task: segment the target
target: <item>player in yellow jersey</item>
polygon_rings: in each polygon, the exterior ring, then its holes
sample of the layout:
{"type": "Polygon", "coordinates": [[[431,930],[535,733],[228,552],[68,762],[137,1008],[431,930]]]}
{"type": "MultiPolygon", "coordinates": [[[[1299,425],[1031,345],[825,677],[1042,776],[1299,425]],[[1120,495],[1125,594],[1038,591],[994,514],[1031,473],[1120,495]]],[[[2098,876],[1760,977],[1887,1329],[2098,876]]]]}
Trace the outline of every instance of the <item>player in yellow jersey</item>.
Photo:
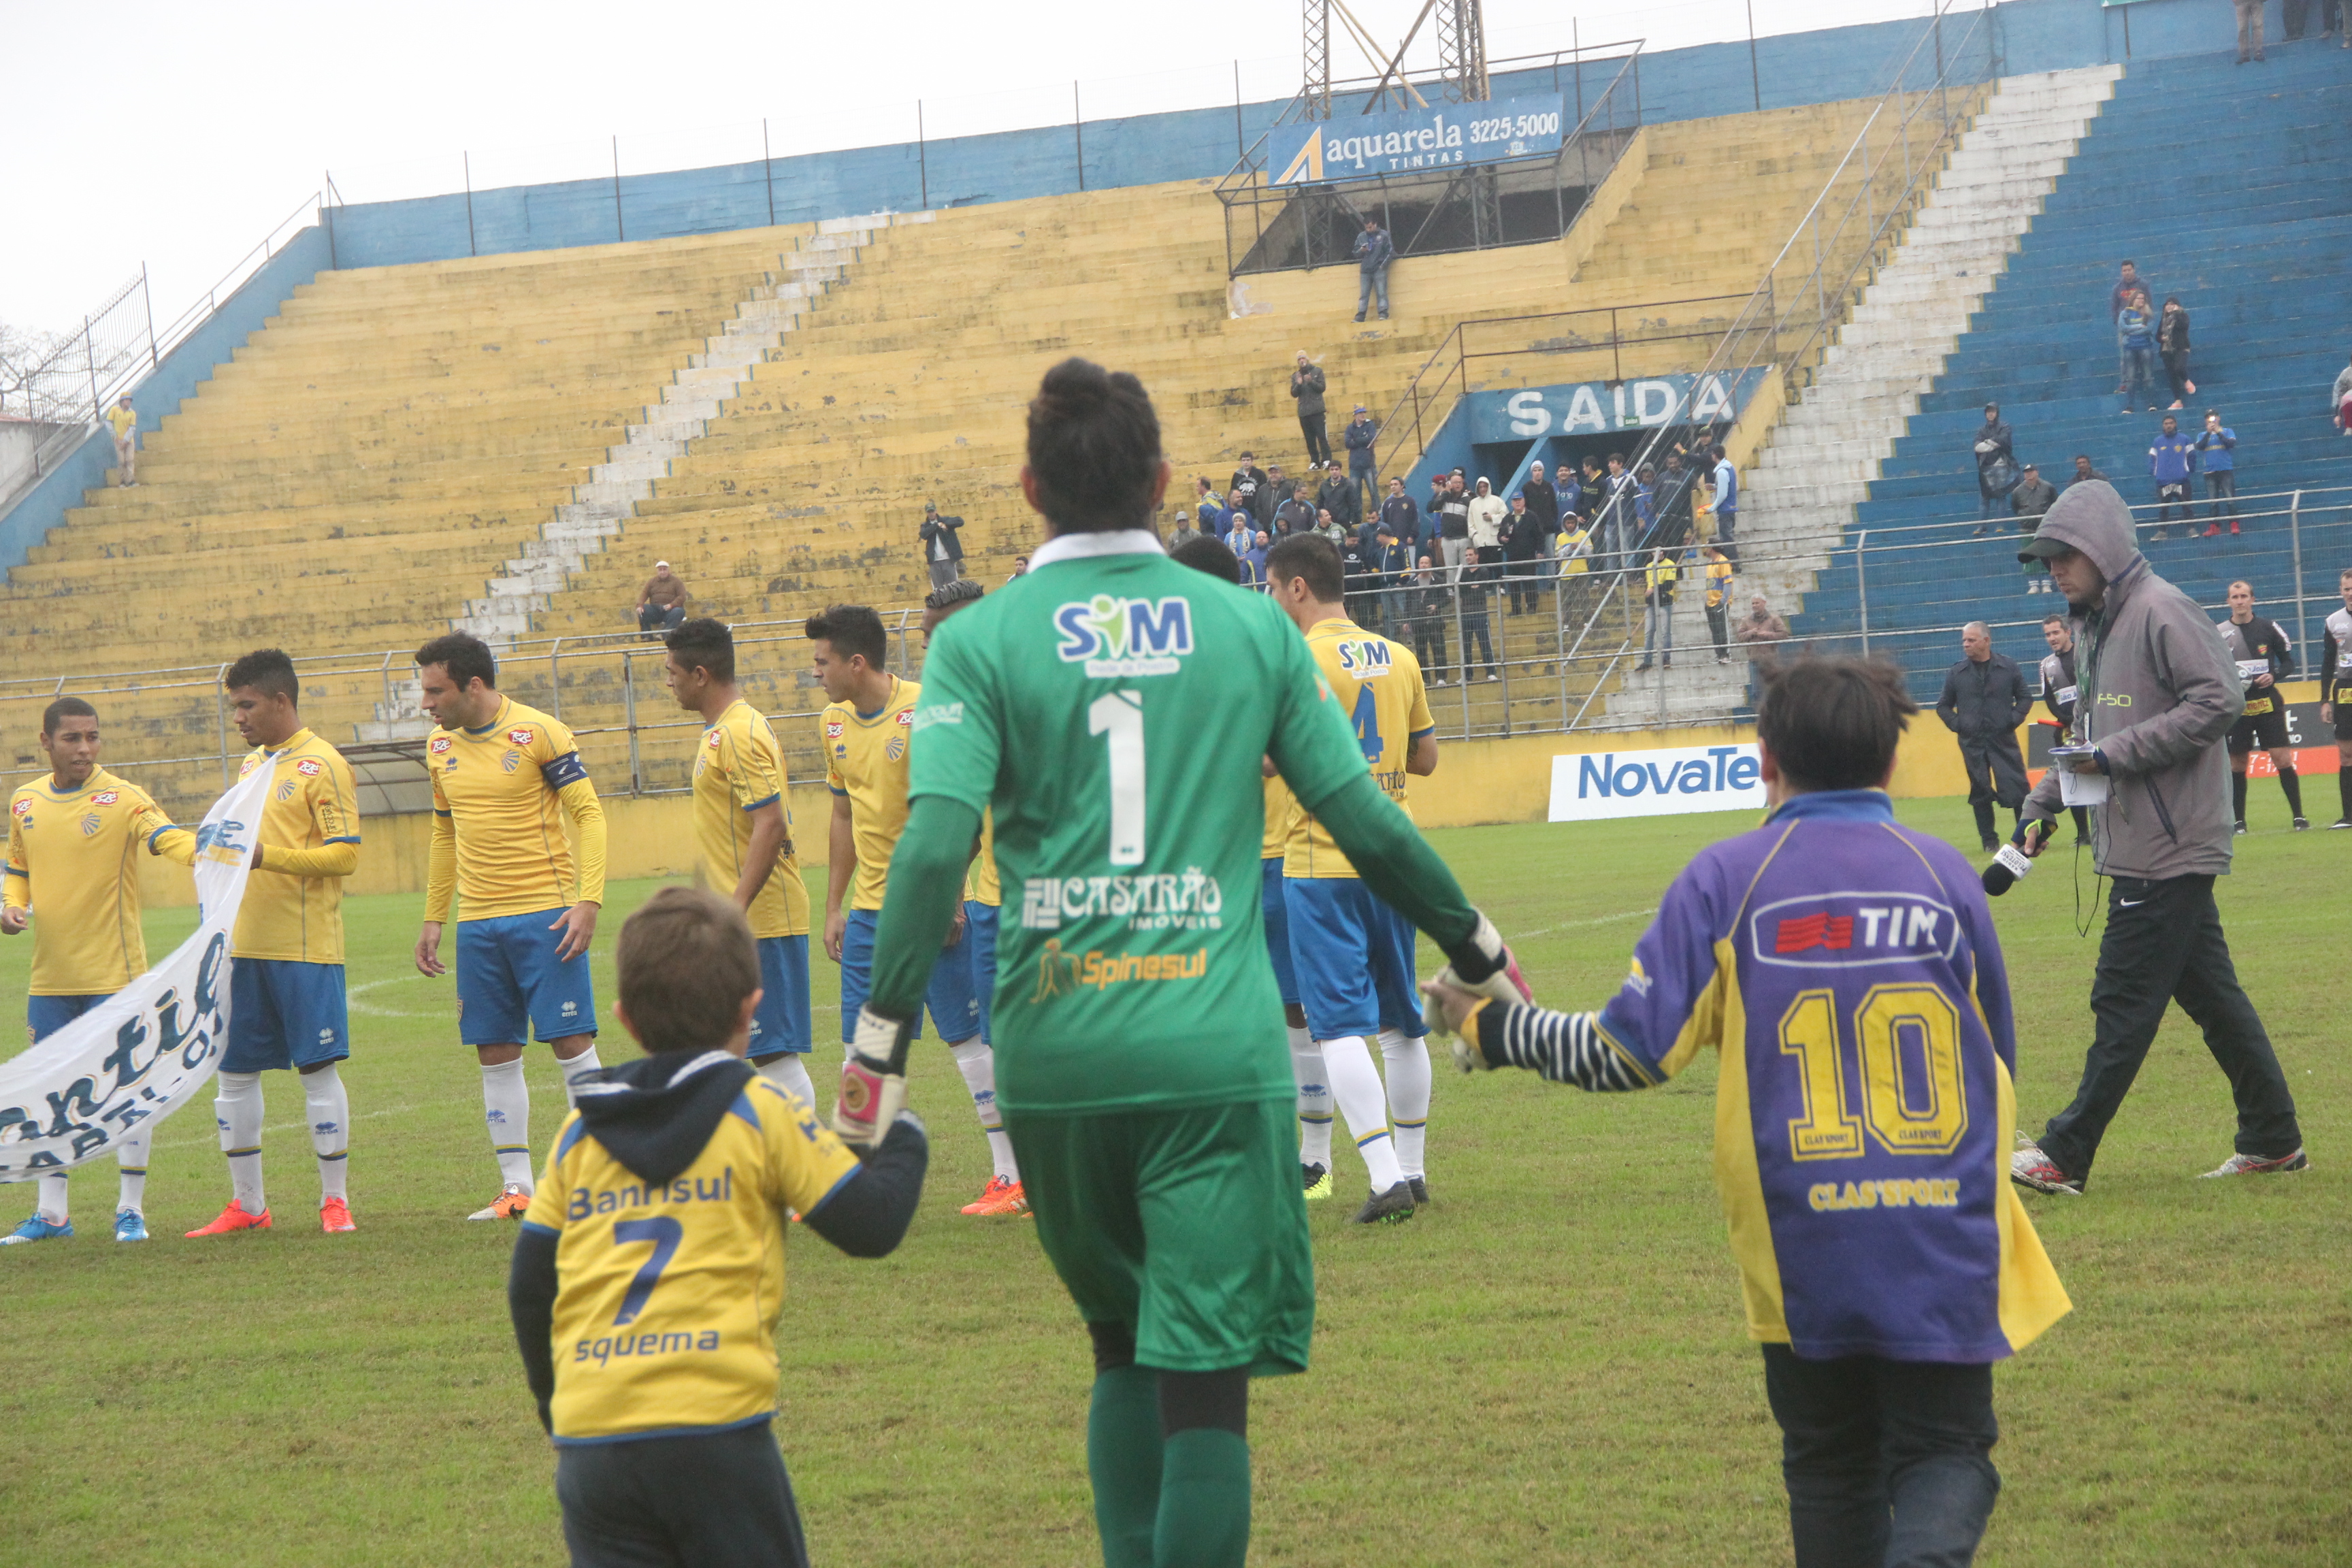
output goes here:
{"type": "Polygon", "coordinates": [[[502,1181],[502,1193],[471,1219],[520,1218],[533,1184],[522,1047],[528,1033],[551,1047],[570,1089],[582,1074],[596,1070],[596,1015],[587,955],[604,891],[605,819],[571,733],[559,721],[499,693],[493,655],[480,639],[460,633],[435,638],[417,651],[423,705],[440,726],[427,751],[435,812],[425,918],[415,952],[415,967],[430,977],[447,973],[438,951],[454,891],[459,906],[457,964],[461,1042],[475,1047],[481,1068],[486,1119],[502,1181]],[[564,829],[567,816],[578,840],[576,858],[564,829]]]}
{"type": "Polygon", "coordinates": [[[809,900],[794,847],[786,771],[781,749],[768,721],[739,692],[732,631],[714,618],[688,619],[667,636],[666,680],[682,707],[701,716],[706,727],[698,742],[693,777],[696,833],[706,885],[745,912],[759,947],[762,999],[753,1020],[748,1054],[756,1070],[814,1105],[816,1096],[803,1059],[812,1048],[808,967],[809,900]]]}
{"type": "MultiPolygon", "coordinates": [[[[33,927],[34,949],[27,1007],[28,1037],[36,1043],[91,1009],[146,970],[136,856],[170,820],[144,792],[101,768],[97,710],[84,700],[64,696],[47,705],[38,742],[51,766],[50,776],[18,787],[11,797],[4,901],[0,901],[0,934],[15,936],[33,927]]],[[[120,1190],[114,1233],[118,1241],[144,1241],[143,1190],[152,1131],[142,1124],[117,1141],[120,1190]]],[[[0,1245],[71,1237],[68,1177],[61,1173],[39,1178],[36,1212],[0,1245]]]]}
{"type": "Polygon", "coordinates": [[[750,924],[729,899],[675,886],[659,890],[623,925],[616,953],[620,1022],[648,1054],[575,1083],[576,1112],[563,1123],[516,1241],[509,1287],[510,1310],[530,1387],[558,1452],[556,1483],[572,1563],[582,1564],[693,1564],[699,1568],[804,1565],[808,1561],[790,1482],[772,1428],[778,1405],[777,1326],[785,1289],[786,1206],[796,1210],[814,1232],[853,1257],[883,1257],[898,1245],[918,1205],[928,1151],[919,1120],[904,1111],[862,1162],[821,1124],[808,1103],[742,1062],[761,1001],[761,963],[750,924]]]}
{"type": "MultiPolygon", "coordinates": [[[[981,1196],[960,1211],[973,1215],[1026,1215],[1029,1210],[1015,1155],[996,1101],[993,1052],[991,1041],[991,1007],[996,978],[996,955],[1001,892],[993,853],[992,816],[984,813],[976,850],[967,871],[963,902],[964,925],[980,1030],[973,1038],[950,1047],[966,1083],[990,1144],[993,1171],[981,1196]]],[[[952,615],[984,597],[984,589],[975,581],[961,578],[932,591],[926,598],[922,626],[927,645],[935,629],[952,615]]]]}
{"type": "MultiPolygon", "coordinates": [[[[346,1182],[350,1105],[336,1065],[350,1054],[341,896],[343,879],[357,869],[361,843],[354,778],[341,752],[305,727],[299,712],[299,680],[289,655],[267,648],[239,658],[225,673],[222,686],[241,737],[256,748],[242,763],[241,776],[268,765],[275,777],[257,837],[253,866],[231,941],[229,1035],[219,1064],[215,1107],[222,1150],[228,1159],[233,1195],[220,1215],[190,1238],[271,1226],[262,1175],[263,1070],[298,1069],[321,1182],[320,1226],[329,1234],[353,1231],[346,1182]]],[[[156,837],[156,852],[193,868],[196,835],[176,826],[156,837]]]]}
{"type": "MultiPolygon", "coordinates": [[[[1403,1220],[1429,1198],[1423,1162],[1432,1078],[1417,989],[1412,927],[1370,894],[1322,824],[1294,806],[1285,851],[1285,897],[1297,984],[1320,1072],[1311,1057],[1293,1061],[1300,1083],[1327,1082],[1370,1174],[1370,1198],[1356,1216],[1358,1223],[1403,1220]],[[1385,1092],[1366,1039],[1377,1035],[1388,1072],[1385,1092]]],[[[1375,783],[1401,807],[1407,807],[1406,775],[1433,773],[1438,749],[1420,666],[1408,648],[1352,625],[1342,609],[1343,568],[1336,546],[1318,535],[1297,535],[1283,541],[1267,557],[1270,595],[1304,634],[1318,668],[1352,724],[1375,783]]],[[[1305,1180],[1317,1180],[1312,1163],[1302,1153],[1305,1180]]]]}
{"type": "MultiPolygon", "coordinates": [[[[819,721],[832,799],[824,936],[826,952],[841,967],[841,1011],[845,1058],[869,987],[875,927],[885,894],[888,864],[908,816],[908,765],[919,684],[898,677],[887,668],[887,640],[878,615],[865,605],[835,605],[807,621],[816,674],[830,700],[819,721]]],[[[982,1065],[966,1072],[968,1086],[984,1070],[989,1089],[984,1102],[974,1089],[975,1110],[993,1145],[1004,1136],[994,1102],[992,1051],[982,1039],[981,1001],[975,994],[967,916],[960,906],[947,944],[934,963],[925,994],[932,1023],[962,1069],[969,1059],[982,1065]]],[[[997,1169],[1007,1170],[1012,1157],[1007,1139],[997,1169]]]]}

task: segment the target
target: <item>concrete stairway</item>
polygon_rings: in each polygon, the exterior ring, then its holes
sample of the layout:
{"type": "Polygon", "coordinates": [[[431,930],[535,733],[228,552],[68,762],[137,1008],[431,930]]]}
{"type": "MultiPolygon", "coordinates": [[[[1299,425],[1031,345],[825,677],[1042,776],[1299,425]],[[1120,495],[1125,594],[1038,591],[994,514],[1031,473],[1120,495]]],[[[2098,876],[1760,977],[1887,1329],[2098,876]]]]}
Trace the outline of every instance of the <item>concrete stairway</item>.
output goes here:
{"type": "MultiPolygon", "coordinates": [[[[1877,270],[1801,399],[1789,408],[1756,469],[1745,477],[1738,542],[1743,562],[1733,605],[1743,614],[1749,595],[1760,592],[1783,616],[1796,614],[1906,426],[2005,266],[2123,71],[2117,65],[2005,78],[1962,137],[1891,259],[1877,270]]],[[[1690,646],[1706,636],[1704,616],[1696,603],[1678,605],[1675,629],[1685,656],[1674,668],[1628,679],[1629,690],[1611,700],[1611,714],[1656,717],[1663,683],[1665,711],[1677,720],[1727,714],[1744,704],[1745,668],[1714,665],[1711,650],[1690,646]]]]}

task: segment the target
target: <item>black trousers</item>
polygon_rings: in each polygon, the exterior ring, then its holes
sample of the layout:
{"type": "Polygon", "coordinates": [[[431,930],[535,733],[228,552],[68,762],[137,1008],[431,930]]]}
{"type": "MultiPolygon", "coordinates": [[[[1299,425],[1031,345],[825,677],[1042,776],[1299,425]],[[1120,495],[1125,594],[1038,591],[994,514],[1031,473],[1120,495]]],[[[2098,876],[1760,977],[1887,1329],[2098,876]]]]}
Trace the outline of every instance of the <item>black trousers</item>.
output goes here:
{"type": "Polygon", "coordinates": [[[573,1568],[806,1568],[809,1560],[791,1485],[769,1422],[710,1435],[654,1438],[558,1449],[557,1490],[573,1568]]]}
{"type": "Polygon", "coordinates": [[[2000,1478],[1988,1456],[1998,1436],[1989,1364],[1903,1362],[1868,1356],[1805,1361],[1782,1343],[1762,1345],[1768,1400],[1783,1434],[1783,1468],[1797,1568],[1964,1568],[1970,1563],[1999,1493],[2000,1478]]]}
{"type": "Polygon", "coordinates": [[[2176,1001],[2202,1031],[2207,1047],[2230,1080],[2238,1115],[2235,1152],[2271,1159],[2293,1152],[2302,1142],[2293,1097],[2259,1016],[2237,981],[2208,874],[2156,880],[2118,878],[2114,882],[2091,994],[2095,1035],[2074,1102],[2049,1121],[2038,1143],[2070,1177],[2087,1177],[2105,1133],[2133,1083],[2170,1002],[2176,1001]]]}
{"type": "Polygon", "coordinates": [[[1300,413],[1298,419],[1310,463],[1319,465],[1330,462],[1331,455],[1326,426],[1327,415],[1318,412],[1311,414],[1300,413]]]}
{"type": "Polygon", "coordinates": [[[1416,659],[1425,671],[1432,672],[1441,680],[1444,678],[1447,663],[1447,639],[1444,619],[1433,615],[1421,615],[1412,621],[1412,641],[1416,659]]]}
{"type": "Polygon", "coordinates": [[[1969,780],[1969,799],[1982,839],[1996,837],[1994,805],[2015,811],[2021,807],[2028,789],[2021,752],[2013,732],[1988,736],[1958,736],[1963,763],[1969,780]]]}

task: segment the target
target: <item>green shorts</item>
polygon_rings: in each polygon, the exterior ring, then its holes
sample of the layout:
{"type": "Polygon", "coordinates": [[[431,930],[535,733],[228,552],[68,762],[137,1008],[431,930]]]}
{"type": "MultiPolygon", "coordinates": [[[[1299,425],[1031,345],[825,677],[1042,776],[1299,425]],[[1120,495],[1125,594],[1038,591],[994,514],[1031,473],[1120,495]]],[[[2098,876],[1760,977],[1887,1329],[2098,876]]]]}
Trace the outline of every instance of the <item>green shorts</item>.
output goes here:
{"type": "Polygon", "coordinates": [[[1134,1330],[1137,1364],[1158,1371],[1210,1372],[1246,1366],[1253,1376],[1306,1371],[1314,1315],[1313,1265],[1298,1164],[1295,1099],[1185,1109],[1068,1115],[1007,1112],[1005,1118],[1042,1244],[1087,1322],[1121,1321],[1134,1330]]]}

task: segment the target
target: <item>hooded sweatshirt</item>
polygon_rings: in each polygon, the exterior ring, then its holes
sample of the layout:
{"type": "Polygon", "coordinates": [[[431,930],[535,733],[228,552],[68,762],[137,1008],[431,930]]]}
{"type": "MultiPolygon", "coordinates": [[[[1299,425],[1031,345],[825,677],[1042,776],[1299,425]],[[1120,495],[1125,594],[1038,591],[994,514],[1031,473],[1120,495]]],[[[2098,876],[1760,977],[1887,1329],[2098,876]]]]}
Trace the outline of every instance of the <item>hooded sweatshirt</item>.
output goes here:
{"type": "Polygon", "coordinates": [[[1492,495],[1489,481],[1482,478],[1476,481],[1477,490],[1469,501],[1466,510],[1467,537],[1471,545],[1483,552],[1499,548],[1502,526],[1508,509],[1501,498],[1492,495]]]}
{"type": "MultiPolygon", "coordinates": [[[[2096,868],[2102,875],[2155,879],[2227,873],[2232,854],[2230,769],[2223,741],[2243,707],[2243,691],[2227,650],[2211,623],[2189,596],[2158,576],[2135,547],[2129,510],[2111,484],[2084,480],[2068,489],[2042,519],[2039,536],[2057,540],[2087,555],[2107,579],[2098,608],[2074,607],[2077,676],[2076,741],[2095,746],[2111,784],[2108,801],[2097,806],[2096,868]]],[[[2026,821],[2054,819],[2062,810],[2059,773],[2047,771],[2024,806],[2026,821]]]]}

